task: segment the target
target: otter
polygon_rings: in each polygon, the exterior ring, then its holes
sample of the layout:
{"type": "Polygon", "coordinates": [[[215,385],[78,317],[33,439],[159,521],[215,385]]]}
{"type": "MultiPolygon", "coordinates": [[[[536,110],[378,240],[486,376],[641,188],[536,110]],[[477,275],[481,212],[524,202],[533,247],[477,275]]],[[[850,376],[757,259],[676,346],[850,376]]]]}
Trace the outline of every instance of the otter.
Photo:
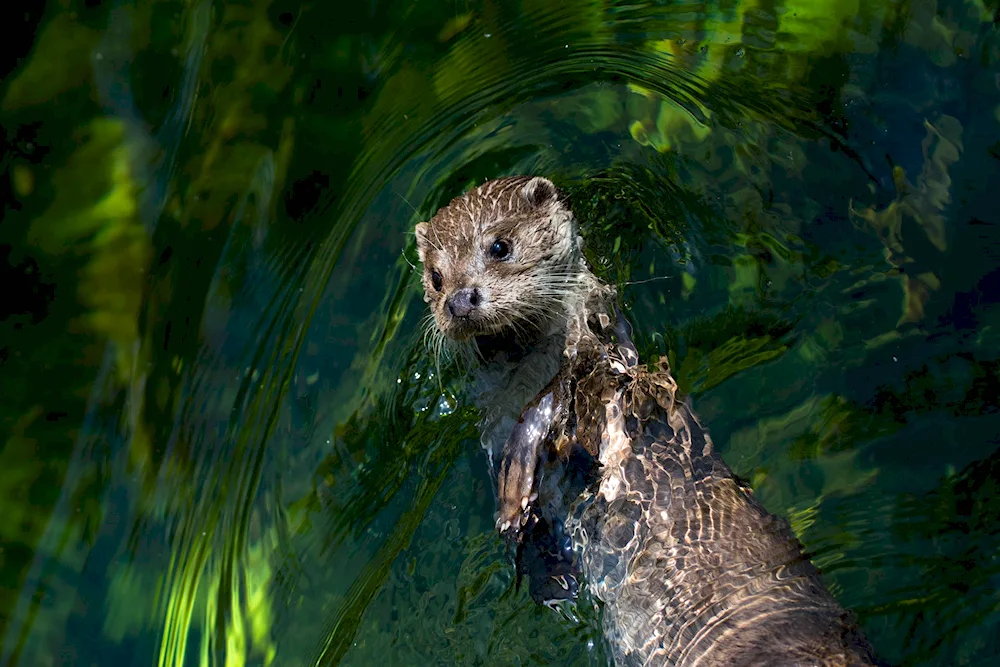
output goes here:
{"type": "Polygon", "coordinates": [[[616,665],[869,665],[880,664],[853,617],[829,592],[785,519],[769,514],[724,462],[686,400],[681,401],[664,357],[649,365],[640,364],[628,322],[617,305],[615,289],[596,278],[586,263],[575,217],[554,184],[546,178],[519,176],[491,180],[455,199],[415,229],[430,334],[438,353],[445,346],[473,361],[473,388],[482,438],[496,482],[498,531],[513,547],[519,580],[526,573],[533,599],[550,604],[577,597],[580,580],[603,605],[603,629],[616,665]]]}

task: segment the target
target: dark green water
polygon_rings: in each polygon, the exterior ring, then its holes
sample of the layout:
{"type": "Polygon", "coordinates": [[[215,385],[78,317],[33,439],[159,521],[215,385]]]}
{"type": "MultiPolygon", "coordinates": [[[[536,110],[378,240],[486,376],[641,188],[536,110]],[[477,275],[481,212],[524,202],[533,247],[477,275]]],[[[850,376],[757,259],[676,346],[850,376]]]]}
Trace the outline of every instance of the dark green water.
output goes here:
{"type": "Polygon", "coordinates": [[[904,665],[987,665],[1000,653],[1000,214],[1000,43],[996,0],[749,0],[626,3],[607,0],[288,2],[62,2],[4,18],[5,43],[22,57],[3,60],[0,114],[4,134],[0,277],[7,293],[0,321],[0,665],[226,666],[607,664],[594,609],[568,620],[514,590],[509,564],[492,529],[494,501],[462,378],[447,368],[440,378],[421,349],[419,291],[410,229],[452,197],[487,178],[516,173],[547,174],[570,195],[599,272],[619,284],[644,357],[664,353],[731,466],[749,479],[768,508],[789,517],[841,602],[855,611],[883,658],[904,665]]]}

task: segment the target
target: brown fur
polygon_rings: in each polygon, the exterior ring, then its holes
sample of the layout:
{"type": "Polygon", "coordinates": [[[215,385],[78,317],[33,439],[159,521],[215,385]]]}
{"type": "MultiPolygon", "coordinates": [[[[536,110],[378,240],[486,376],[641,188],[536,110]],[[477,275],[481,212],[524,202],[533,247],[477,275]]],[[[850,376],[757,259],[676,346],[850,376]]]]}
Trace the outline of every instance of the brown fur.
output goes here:
{"type": "Polygon", "coordinates": [[[441,210],[428,222],[416,225],[417,250],[424,266],[423,279],[425,301],[429,303],[438,329],[450,338],[461,341],[476,335],[515,332],[519,335],[535,335],[544,330],[565,311],[563,301],[575,288],[580,259],[568,209],[559,201],[554,186],[547,179],[518,177],[489,182],[453,201],[441,210]],[[471,287],[479,289],[483,300],[472,317],[461,320],[451,317],[446,306],[447,299],[458,290],[471,287]],[[510,243],[511,257],[501,261],[490,257],[489,249],[497,239],[510,243]],[[442,289],[436,290],[431,279],[434,271],[440,272],[442,289]]]}
{"type": "Polygon", "coordinates": [[[431,306],[435,337],[474,344],[480,353],[474,383],[484,443],[493,465],[498,453],[499,529],[516,537],[528,516],[540,508],[573,508],[562,515],[589,588],[605,604],[604,629],[617,663],[651,665],[869,665],[873,658],[867,640],[825,587],[785,520],[769,514],[735,478],[687,404],[675,401],[676,385],[664,361],[652,369],[639,364],[627,327],[614,308],[614,290],[595,279],[583,260],[573,217],[550,182],[541,178],[514,177],[489,182],[453,201],[416,230],[426,300],[431,306]],[[562,497],[549,450],[564,457],[577,444],[600,462],[598,480],[578,498],[562,497]],[[448,307],[448,298],[464,288],[477,288],[482,297],[471,312],[455,316],[448,307]],[[511,256],[499,262],[488,250],[498,238],[510,242],[511,256]],[[434,286],[434,272],[441,274],[440,290],[434,286]]]}

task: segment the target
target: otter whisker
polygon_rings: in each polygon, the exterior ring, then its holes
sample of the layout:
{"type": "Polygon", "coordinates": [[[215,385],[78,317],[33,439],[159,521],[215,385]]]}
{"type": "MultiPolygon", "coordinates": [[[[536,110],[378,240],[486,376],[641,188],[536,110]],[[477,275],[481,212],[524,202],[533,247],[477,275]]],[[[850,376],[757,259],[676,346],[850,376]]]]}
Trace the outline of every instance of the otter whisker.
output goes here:
{"type": "Polygon", "coordinates": [[[417,267],[412,263],[406,255],[404,247],[402,250],[401,248],[401,255],[413,271],[418,271],[417,267]]]}
{"type": "Polygon", "coordinates": [[[633,281],[626,281],[622,284],[628,286],[635,285],[639,285],[648,283],[674,279],[674,276],[656,276],[650,278],[641,280],[633,281]]]}
{"type": "Polygon", "coordinates": [[[412,205],[406,198],[406,197],[396,191],[394,187],[391,189],[394,195],[395,194],[410,207],[415,214],[419,217],[420,213],[415,206],[412,205]]]}

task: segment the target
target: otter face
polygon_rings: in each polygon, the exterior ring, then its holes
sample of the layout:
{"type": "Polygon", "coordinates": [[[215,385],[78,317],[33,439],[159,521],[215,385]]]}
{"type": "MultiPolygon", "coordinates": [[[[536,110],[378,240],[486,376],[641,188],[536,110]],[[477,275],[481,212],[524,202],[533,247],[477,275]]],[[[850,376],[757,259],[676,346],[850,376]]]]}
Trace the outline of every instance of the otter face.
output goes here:
{"type": "Polygon", "coordinates": [[[423,287],[438,331],[451,339],[461,341],[484,335],[513,335],[521,338],[534,335],[561,316],[578,274],[579,254],[574,221],[570,211],[558,198],[558,193],[552,182],[543,178],[513,177],[490,181],[459,197],[437,212],[429,222],[417,224],[415,231],[419,256],[424,268],[423,287]]]}

